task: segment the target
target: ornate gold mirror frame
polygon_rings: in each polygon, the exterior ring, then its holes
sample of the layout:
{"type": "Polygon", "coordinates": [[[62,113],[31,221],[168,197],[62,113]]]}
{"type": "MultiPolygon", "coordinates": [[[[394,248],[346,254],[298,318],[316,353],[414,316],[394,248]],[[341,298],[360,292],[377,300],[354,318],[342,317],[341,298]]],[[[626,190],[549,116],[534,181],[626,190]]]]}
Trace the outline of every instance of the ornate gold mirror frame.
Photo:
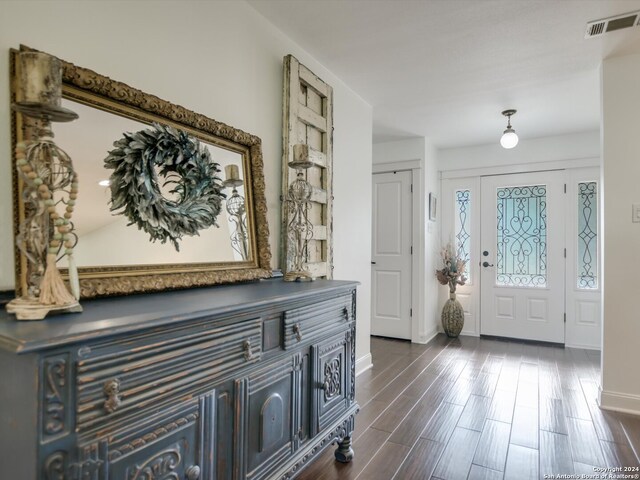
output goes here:
{"type": "MultiPolygon", "coordinates": [[[[271,277],[269,235],[261,143],[260,138],[99,74],[93,71],[62,60],[63,68],[63,97],[93,108],[148,124],[154,122],[174,127],[212,145],[242,155],[242,163],[250,255],[248,259],[242,261],[205,263],[166,263],[158,264],[79,267],[81,297],[86,298],[238,282],[271,277]]],[[[12,160],[14,213],[14,232],[18,232],[18,226],[25,217],[25,209],[22,199],[22,182],[17,174],[15,155],[12,160]]],[[[16,294],[20,295],[27,289],[27,261],[19,249],[15,247],[16,283],[16,294]]],[[[23,140],[25,135],[25,120],[20,113],[12,112],[12,146],[23,140]]],[[[16,50],[11,50],[10,60],[11,88],[11,102],[16,101],[16,50]]],[[[82,203],[82,178],[80,178],[80,193],[77,202],[82,203]]],[[[20,51],[34,50],[21,45],[20,51]]]]}

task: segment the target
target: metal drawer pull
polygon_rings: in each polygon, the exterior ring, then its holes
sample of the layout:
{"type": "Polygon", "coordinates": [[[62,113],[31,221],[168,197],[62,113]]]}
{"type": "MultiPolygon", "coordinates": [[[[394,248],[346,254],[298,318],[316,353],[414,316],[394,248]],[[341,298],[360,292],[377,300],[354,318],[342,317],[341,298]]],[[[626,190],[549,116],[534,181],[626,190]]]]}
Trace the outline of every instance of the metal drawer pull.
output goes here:
{"type": "Polygon", "coordinates": [[[200,478],[201,470],[199,466],[195,465],[193,465],[186,469],[186,480],[197,480],[200,478]]]}
{"type": "Polygon", "coordinates": [[[116,411],[120,406],[122,402],[120,395],[120,381],[117,379],[113,379],[106,382],[103,387],[103,392],[106,398],[103,407],[106,412],[110,414],[116,411]]]}
{"type": "Polygon", "coordinates": [[[244,353],[244,357],[246,361],[247,361],[251,360],[254,356],[254,355],[251,349],[251,344],[250,340],[245,340],[243,344],[244,353]]]}
{"type": "Polygon", "coordinates": [[[293,327],[293,332],[295,333],[297,341],[300,342],[302,339],[302,335],[300,325],[296,323],[293,327]]]}

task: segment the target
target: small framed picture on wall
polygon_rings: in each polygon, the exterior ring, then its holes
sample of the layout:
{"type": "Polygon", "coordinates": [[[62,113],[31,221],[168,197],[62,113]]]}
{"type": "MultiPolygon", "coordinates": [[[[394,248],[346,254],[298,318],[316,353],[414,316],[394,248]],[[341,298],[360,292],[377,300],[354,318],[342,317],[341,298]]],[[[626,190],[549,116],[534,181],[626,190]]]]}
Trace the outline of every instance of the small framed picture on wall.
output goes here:
{"type": "Polygon", "coordinates": [[[432,193],[429,193],[429,220],[432,221],[436,221],[437,204],[437,200],[436,196],[432,193]]]}

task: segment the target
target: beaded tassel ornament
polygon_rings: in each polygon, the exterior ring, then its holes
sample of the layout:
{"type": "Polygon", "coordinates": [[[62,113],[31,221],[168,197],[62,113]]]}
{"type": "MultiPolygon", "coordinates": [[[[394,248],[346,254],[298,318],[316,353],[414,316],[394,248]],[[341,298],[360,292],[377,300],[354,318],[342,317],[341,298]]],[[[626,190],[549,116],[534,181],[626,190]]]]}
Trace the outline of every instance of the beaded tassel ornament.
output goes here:
{"type": "Polygon", "coordinates": [[[39,199],[54,228],[54,232],[50,237],[47,249],[46,267],[40,286],[40,303],[47,305],[62,305],[74,303],[79,299],[79,283],[73,255],[73,248],[75,244],[75,237],[71,220],[78,192],[78,178],[72,166],[71,160],[67,154],[53,143],[51,130],[45,121],[35,140],[27,143],[21,142],[16,147],[16,164],[25,182],[37,190],[39,199]],[[56,266],[59,254],[68,255],[70,283],[73,295],[69,293],[56,266]],[[68,198],[54,198],[52,186],[55,192],[63,192],[69,186],[68,198]],[[61,216],[56,209],[58,204],[66,205],[65,212],[61,216]]]}

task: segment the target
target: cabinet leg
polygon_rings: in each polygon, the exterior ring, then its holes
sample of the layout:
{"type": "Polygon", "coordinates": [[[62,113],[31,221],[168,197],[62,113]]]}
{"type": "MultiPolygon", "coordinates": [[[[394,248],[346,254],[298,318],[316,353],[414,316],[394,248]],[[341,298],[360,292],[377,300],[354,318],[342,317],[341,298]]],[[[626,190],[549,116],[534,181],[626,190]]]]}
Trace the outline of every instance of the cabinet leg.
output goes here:
{"type": "Polygon", "coordinates": [[[334,454],[337,461],[343,463],[347,463],[351,461],[354,457],[354,452],[352,448],[351,436],[345,436],[342,441],[338,444],[338,448],[336,449],[334,454]]]}

